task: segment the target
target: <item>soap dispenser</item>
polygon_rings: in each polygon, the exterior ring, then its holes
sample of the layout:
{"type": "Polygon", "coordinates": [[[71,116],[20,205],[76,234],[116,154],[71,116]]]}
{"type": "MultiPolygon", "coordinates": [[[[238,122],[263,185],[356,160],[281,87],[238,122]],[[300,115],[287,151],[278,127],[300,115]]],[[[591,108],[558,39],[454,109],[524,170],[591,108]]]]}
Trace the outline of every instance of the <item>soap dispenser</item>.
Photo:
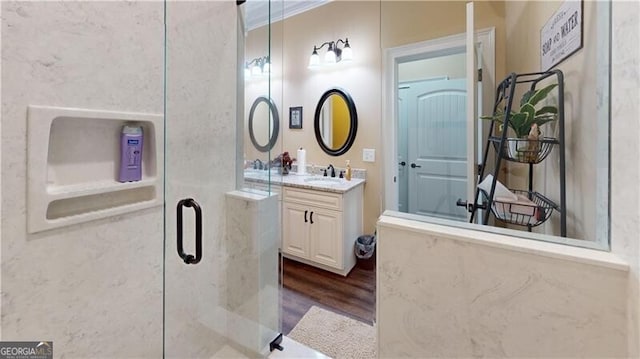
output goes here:
{"type": "Polygon", "coordinates": [[[349,160],[346,160],[346,165],[345,176],[344,176],[347,181],[349,181],[351,180],[352,172],[349,160]]]}

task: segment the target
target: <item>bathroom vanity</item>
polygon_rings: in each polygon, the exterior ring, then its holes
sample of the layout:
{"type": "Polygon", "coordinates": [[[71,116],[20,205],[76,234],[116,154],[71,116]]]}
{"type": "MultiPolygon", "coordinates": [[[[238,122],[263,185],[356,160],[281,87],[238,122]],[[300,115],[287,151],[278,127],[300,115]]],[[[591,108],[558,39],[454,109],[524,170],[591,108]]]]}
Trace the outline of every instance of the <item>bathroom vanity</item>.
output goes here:
{"type": "Polygon", "coordinates": [[[354,252],[354,243],[358,236],[363,235],[363,190],[365,180],[354,178],[350,181],[338,178],[291,174],[284,176],[271,174],[269,186],[266,174],[245,172],[245,183],[250,188],[265,190],[280,194],[283,219],[281,251],[285,257],[332,272],[346,276],[356,263],[354,252]]]}

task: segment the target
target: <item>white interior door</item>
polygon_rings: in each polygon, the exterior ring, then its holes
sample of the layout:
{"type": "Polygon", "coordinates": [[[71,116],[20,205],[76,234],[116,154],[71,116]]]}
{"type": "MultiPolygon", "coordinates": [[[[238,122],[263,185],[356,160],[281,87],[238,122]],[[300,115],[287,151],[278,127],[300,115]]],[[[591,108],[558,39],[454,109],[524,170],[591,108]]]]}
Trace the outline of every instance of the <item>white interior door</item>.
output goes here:
{"type": "MultiPolygon", "coordinates": [[[[457,206],[457,199],[466,199],[468,203],[473,203],[477,178],[478,112],[478,72],[473,3],[468,3],[465,41],[466,51],[466,78],[461,80],[430,81],[412,84],[410,89],[404,90],[402,99],[398,103],[399,116],[402,116],[403,106],[402,101],[406,102],[406,111],[408,122],[408,148],[407,159],[409,212],[424,215],[459,220],[468,220],[470,215],[465,208],[457,206]]],[[[402,199],[402,191],[399,195],[400,204],[402,199]]]]}
{"type": "Polygon", "coordinates": [[[407,113],[408,141],[408,152],[407,157],[409,213],[458,220],[467,220],[464,208],[456,206],[456,201],[460,198],[466,198],[467,176],[466,109],[467,97],[465,79],[425,81],[412,83],[404,90],[407,113]]]}

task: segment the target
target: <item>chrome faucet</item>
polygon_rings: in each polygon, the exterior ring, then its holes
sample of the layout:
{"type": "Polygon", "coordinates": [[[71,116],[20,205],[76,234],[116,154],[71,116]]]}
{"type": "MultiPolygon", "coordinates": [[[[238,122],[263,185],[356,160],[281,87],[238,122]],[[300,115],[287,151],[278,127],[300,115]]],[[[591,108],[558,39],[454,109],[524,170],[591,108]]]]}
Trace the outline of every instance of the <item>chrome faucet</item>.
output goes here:
{"type": "Polygon", "coordinates": [[[256,159],[253,163],[253,169],[263,169],[263,163],[260,159],[256,159]]]}
{"type": "Polygon", "coordinates": [[[333,165],[331,163],[327,168],[327,170],[331,170],[330,175],[332,177],[336,177],[336,173],[333,165]]]}

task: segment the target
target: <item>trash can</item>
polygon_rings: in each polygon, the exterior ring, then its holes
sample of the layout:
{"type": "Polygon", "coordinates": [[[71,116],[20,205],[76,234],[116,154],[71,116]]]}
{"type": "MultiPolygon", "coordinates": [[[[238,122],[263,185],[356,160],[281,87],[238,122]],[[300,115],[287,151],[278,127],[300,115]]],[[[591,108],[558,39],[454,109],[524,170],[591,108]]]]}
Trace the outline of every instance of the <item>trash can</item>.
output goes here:
{"type": "Polygon", "coordinates": [[[373,270],[375,267],[375,249],[376,239],[375,235],[363,235],[358,237],[355,243],[354,250],[356,257],[358,261],[358,266],[363,269],[368,270],[373,270]]]}

